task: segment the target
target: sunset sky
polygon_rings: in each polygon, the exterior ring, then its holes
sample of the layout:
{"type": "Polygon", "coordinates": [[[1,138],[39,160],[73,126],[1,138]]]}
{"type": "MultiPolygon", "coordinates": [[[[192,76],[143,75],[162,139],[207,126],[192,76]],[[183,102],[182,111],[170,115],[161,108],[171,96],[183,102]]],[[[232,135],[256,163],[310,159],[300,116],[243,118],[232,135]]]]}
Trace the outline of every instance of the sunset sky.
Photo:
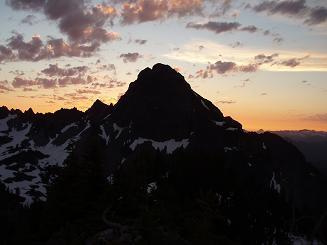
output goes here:
{"type": "Polygon", "coordinates": [[[76,107],[81,110],[87,110],[97,98],[106,103],[115,103],[127,89],[129,83],[135,80],[139,71],[156,63],[168,64],[178,70],[198,93],[213,102],[225,115],[229,115],[242,123],[244,128],[251,130],[264,129],[271,130],[294,129],[304,129],[327,130],[327,0],[250,1],[236,0],[118,0],[0,0],[0,105],[25,110],[31,107],[36,112],[52,112],[61,108],[76,107]]]}

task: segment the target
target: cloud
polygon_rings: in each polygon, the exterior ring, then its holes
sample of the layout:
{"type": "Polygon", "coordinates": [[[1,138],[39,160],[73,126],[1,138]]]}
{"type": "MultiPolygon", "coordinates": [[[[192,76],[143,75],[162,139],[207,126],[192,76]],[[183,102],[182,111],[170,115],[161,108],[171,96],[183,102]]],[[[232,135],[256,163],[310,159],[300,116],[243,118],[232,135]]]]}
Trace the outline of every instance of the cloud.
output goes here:
{"type": "Polygon", "coordinates": [[[323,122],[327,122],[327,113],[323,113],[319,114],[316,114],[305,117],[304,120],[313,121],[323,122]]]}
{"type": "Polygon", "coordinates": [[[260,30],[259,29],[259,28],[253,25],[251,25],[243,27],[239,30],[249,32],[250,33],[254,33],[260,30]]]}
{"type": "Polygon", "coordinates": [[[305,21],[306,24],[313,25],[319,24],[325,22],[327,19],[327,8],[323,7],[318,7],[311,9],[310,13],[308,17],[305,21]]]}
{"type": "Polygon", "coordinates": [[[123,58],[124,63],[132,62],[136,62],[138,59],[143,57],[143,56],[136,52],[134,53],[130,53],[122,54],[118,57],[123,58]]]}
{"type": "Polygon", "coordinates": [[[247,73],[256,72],[258,70],[259,66],[259,64],[254,63],[250,63],[252,64],[242,65],[238,66],[238,70],[239,72],[243,72],[247,73]]]}
{"type": "Polygon", "coordinates": [[[200,14],[203,8],[204,0],[154,0],[150,1],[146,0],[137,0],[133,1],[117,1],[120,2],[124,2],[122,5],[121,16],[122,18],[121,22],[124,24],[129,24],[146,22],[150,21],[163,20],[171,16],[182,17],[190,15],[200,14]]]}
{"type": "Polygon", "coordinates": [[[88,98],[88,97],[84,95],[80,95],[77,93],[68,93],[64,94],[64,96],[71,100],[87,100],[88,98]]]}
{"type": "Polygon", "coordinates": [[[89,57],[95,52],[99,49],[100,43],[96,42],[89,44],[68,43],[61,39],[55,39],[50,37],[44,42],[40,36],[33,36],[30,41],[25,41],[23,35],[18,33],[16,33],[6,41],[9,42],[5,45],[0,45],[0,62],[25,61],[32,61],[34,62],[42,60],[57,58],[65,56],[68,57],[89,57]]]}
{"type": "Polygon", "coordinates": [[[7,47],[3,45],[0,45],[0,63],[4,61],[6,61],[13,60],[15,56],[10,48],[7,47]]]}
{"type": "MultiPolygon", "coordinates": [[[[12,86],[15,88],[23,88],[35,86],[39,86],[45,88],[45,89],[54,88],[57,86],[57,82],[55,79],[37,78],[33,80],[23,78],[19,77],[15,77],[12,82],[12,86]]],[[[30,91],[29,89],[28,91],[30,91]]]]}
{"type": "Polygon", "coordinates": [[[43,8],[45,4],[46,1],[44,0],[6,0],[6,3],[14,9],[17,10],[39,10],[43,8]]]}
{"type": "Polygon", "coordinates": [[[284,15],[301,19],[304,19],[304,23],[310,25],[316,25],[325,22],[327,19],[327,8],[323,6],[311,7],[307,5],[305,0],[284,0],[280,1],[264,1],[260,3],[253,6],[253,7],[248,4],[246,8],[252,8],[256,12],[263,12],[267,13],[271,15],[277,14],[284,15]]]}
{"type": "Polygon", "coordinates": [[[206,29],[214,32],[217,34],[224,32],[228,32],[230,31],[237,30],[241,25],[240,23],[236,22],[217,22],[209,21],[209,22],[202,24],[194,23],[192,22],[188,23],[186,27],[188,28],[201,29],[206,29]]]}
{"type": "Polygon", "coordinates": [[[252,63],[245,65],[238,65],[234,62],[222,61],[218,61],[213,64],[209,64],[204,71],[203,69],[197,71],[195,77],[198,78],[204,78],[202,79],[208,78],[212,78],[214,74],[214,73],[222,75],[224,75],[228,73],[239,72],[249,73],[250,72],[256,72],[259,67],[259,65],[254,63],[252,65],[252,63]]]}
{"type": "Polygon", "coordinates": [[[32,15],[28,15],[22,19],[21,22],[21,23],[26,24],[32,25],[36,23],[36,18],[37,20],[36,16],[32,15]]]}
{"type": "Polygon", "coordinates": [[[100,70],[113,71],[114,74],[116,74],[116,68],[114,64],[104,64],[102,65],[101,65],[98,67],[100,70]]]}
{"type": "Polygon", "coordinates": [[[23,89],[24,92],[37,91],[35,89],[26,87],[24,88],[23,89]]]}
{"type": "Polygon", "coordinates": [[[292,68],[297,66],[301,64],[301,61],[309,57],[310,56],[305,56],[301,58],[293,58],[282,61],[281,60],[278,64],[290,67],[292,67],[292,68]]]}
{"type": "Polygon", "coordinates": [[[143,45],[147,43],[147,40],[140,39],[137,39],[133,41],[138,44],[143,45]]]}
{"type": "Polygon", "coordinates": [[[83,44],[88,43],[107,42],[119,39],[119,37],[117,33],[107,31],[103,28],[106,22],[112,20],[116,15],[116,10],[112,7],[103,4],[99,4],[89,9],[86,7],[84,0],[73,0],[69,1],[63,0],[48,0],[44,10],[46,15],[49,19],[58,21],[61,32],[68,35],[69,39],[73,42],[83,44]]]}
{"type": "Polygon", "coordinates": [[[228,72],[235,71],[237,67],[236,63],[232,62],[226,62],[218,61],[214,64],[209,65],[208,70],[210,71],[214,71],[219,74],[224,74],[228,72]]]}
{"type": "Polygon", "coordinates": [[[213,12],[210,16],[211,17],[218,17],[226,14],[232,7],[232,0],[223,0],[221,1],[213,1],[211,2],[215,4],[211,7],[216,7],[213,12]]]}
{"type": "Polygon", "coordinates": [[[303,59],[307,58],[307,56],[300,58],[293,58],[282,61],[274,62],[274,60],[279,54],[275,53],[271,55],[260,54],[255,56],[254,62],[247,64],[242,64],[240,65],[234,62],[230,61],[218,61],[213,64],[209,64],[205,70],[199,70],[196,74],[196,78],[212,78],[214,73],[222,75],[229,73],[239,72],[248,73],[256,72],[260,67],[261,65],[271,63],[274,65],[276,64],[286,66],[293,68],[299,65],[303,59]]]}
{"type": "Polygon", "coordinates": [[[56,88],[57,86],[57,80],[55,79],[40,78],[36,78],[37,84],[45,89],[47,89],[56,88]]]}
{"type": "Polygon", "coordinates": [[[101,94],[101,92],[97,90],[87,89],[78,89],[76,92],[79,94],[95,94],[93,95],[97,94],[101,94]]]}
{"type": "MultiPolygon", "coordinates": [[[[15,77],[11,83],[14,88],[23,88],[25,92],[26,91],[31,91],[30,89],[26,89],[24,88],[36,87],[40,88],[49,89],[60,87],[65,87],[69,85],[75,85],[90,84],[96,80],[96,79],[90,76],[82,77],[80,74],[76,77],[66,76],[62,76],[61,78],[62,73],[60,73],[58,78],[51,78],[37,77],[33,79],[28,79],[20,77],[19,76],[15,77]]],[[[70,75],[69,72],[68,75],[70,75]]]]}
{"type": "Polygon", "coordinates": [[[81,66],[69,68],[66,69],[58,67],[58,65],[56,64],[49,64],[49,67],[45,69],[44,68],[41,72],[46,75],[51,77],[55,76],[59,77],[70,76],[83,75],[87,72],[88,68],[87,66],[81,66]]]}
{"type": "Polygon", "coordinates": [[[86,76],[88,77],[86,79],[82,77],[67,77],[59,78],[57,81],[57,82],[60,87],[64,87],[70,85],[74,85],[87,84],[92,82],[93,80],[94,79],[90,76],[86,76]]]}
{"type": "Polygon", "coordinates": [[[79,47],[82,49],[84,45],[86,45],[85,49],[94,47],[98,48],[103,43],[109,42],[120,39],[118,33],[108,31],[104,28],[107,23],[112,24],[113,19],[116,17],[117,13],[115,8],[104,3],[91,6],[89,5],[89,1],[83,0],[72,0],[68,1],[64,0],[7,0],[8,5],[17,10],[30,10],[41,11],[45,14],[47,18],[56,22],[61,32],[67,35],[71,46],[79,47]]]}
{"type": "Polygon", "coordinates": [[[265,1],[254,6],[253,10],[257,12],[267,12],[271,14],[275,14],[277,13],[282,14],[293,15],[297,15],[304,12],[305,11],[307,7],[305,5],[305,0],[294,0],[296,1],[290,0],[287,0],[283,1],[265,1]]]}
{"type": "Polygon", "coordinates": [[[109,89],[117,87],[122,87],[126,85],[126,82],[125,82],[115,79],[107,77],[105,82],[97,82],[90,84],[92,85],[92,89],[103,88],[109,88],[109,89]]]}
{"type": "Polygon", "coordinates": [[[219,34],[225,32],[239,31],[251,33],[260,33],[265,36],[269,35],[274,37],[274,42],[278,37],[280,43],[283,39],[280,36],[280,35],[276,33],[272,33],[268,30],[264,30],[253,25],[243,26],[238,22],[220,22],[208,21],[210,22],[203,23],[199,23],[189,22],[186,26],[187,28],[191,28],[200,30],[201,29],[205,29],[213,32],[217,34],[219,34]]]}
{"type": "Polygon", "coordinates": [[[218,60],[232,62],[236,63],[239,66],[245,66],[249,64],[260,64],[258,69],[266,71],[327,71],[327,55],[323,53],[308,49],[304,50],[304,51],[288,49],[289,50],[274,48],[274,49],[246,46],[237,49],[227,45],[219,43],[219,40],[214,42],[212,41],[198,39],[200,40],[192,40],[186,43],[176,51],[172,50],[164,54],[163,57],[173,60],[187,62],[191,65],[196,64],[200,66],[205,66],[209,63],[213,64],[218,60]],[[255,60],[255,56],[264,54],[262,55],[269,56],[275,54],[279,56],[274,58],[272,63],[263,63],[259,60],[255,60]],[[280,62],[294,58],[302,58],[299,66],[291,67],[280,64],[280,62]],[[198,47],[202,45],[206,47],[200,53],[196,47],[198,47]]]}
{"type": "Polygon", "coordinates": [[[9,84],[7,80],[3,81],[0,81],[0,92],[3,93],[11,91],[13,91],[13,89],[8,86],[9,84]]]}
{"type": "Polygon", "coordinates": [[[239,41],[237,41],[229,45],[233,48],[235,48],[243,46],[243,44],[239,41]]]}
{"type": "Polygon", "coordinates": [[[275,53],[270,55],[260,54],[256,55],[254,58],[257,63],[261,65],[262,64],[272,63],[279,55],[278,53],[275,53]]]}
{"type": "Polygon", "coordinates": [[[233,100],[220,100],[215,102],[217,103],[215,104],[233,104],[237,102],[233,100]]]}
{"type": "Polygon", "coordinates": [[[291,59],[290,59],[280,62],[280,64],[291,67],[296,67],[296,66],[300,65],[300,61],[298,59],[294,58],[293,58],[291,59]]]}

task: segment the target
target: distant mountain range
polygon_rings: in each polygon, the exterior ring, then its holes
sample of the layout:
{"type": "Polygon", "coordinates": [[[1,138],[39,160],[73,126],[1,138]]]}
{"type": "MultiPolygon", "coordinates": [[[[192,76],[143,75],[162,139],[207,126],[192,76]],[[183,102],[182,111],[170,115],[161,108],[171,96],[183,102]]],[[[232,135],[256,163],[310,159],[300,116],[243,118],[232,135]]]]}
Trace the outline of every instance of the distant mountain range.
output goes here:
{"type": "Polygon", "coordinates": [[[277,134],[291,142],[305,155],[306,159],[310,162],[327,176],[327,132],[322,131],[306,130],[301,130],[297,131],[273,131],[273,133],[277,134]]]}
{"type": "Polygon", "coordinates": [[[151,69],[147,68],[140,72],[136,81],[132,82],[127,91],[115,105],[107,105],[98,100],[85,113],[75,109],[62,109],[54,113],[39,114],[32,111],[9,110],[5,107],[0,108],[0,195],[2,201],[0,215],[6,223],[6,228],[0,234],[6,244],[254,244],[289,244],[310,239],[325,241],[327,224],[326,216],[327,198],[326,194],[327,180],[316,168],[306,161],[301,152],[292,144],[275,134],[267,132],[261,134],[243,131],[241,124],[230,117],[225,117],[221,111],[210,102],[193,91],[182,75],[167,65],[157,64],[151,69]]]}

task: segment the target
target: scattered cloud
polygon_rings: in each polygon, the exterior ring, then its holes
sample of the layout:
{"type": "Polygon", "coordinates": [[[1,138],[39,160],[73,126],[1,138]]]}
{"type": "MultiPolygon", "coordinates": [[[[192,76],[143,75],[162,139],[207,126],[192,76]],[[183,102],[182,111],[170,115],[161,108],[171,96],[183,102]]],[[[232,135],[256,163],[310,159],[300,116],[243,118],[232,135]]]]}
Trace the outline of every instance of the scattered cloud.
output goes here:
{"type": "Polygon", "coordinates": [[[260,54],[256,55],[254,58],[257,63],[261,65],[262,64],[272,63],[279,55],[278,53],[275,53],[270,55],[260,54]]]}
{"type": "Polygon", "coordinates": [[[101,94],[101,92],[97,90],[89,89],[79,89],[75,91],[79,94],[95,94],[93,95],[97,94],[101,94]]]}
{"type": "Polygon", "coordinates": [[[32,15],[28,15],[22,19],[21,22],[21,23],[30,25],[34,25],[35,24],[37,20],[36,16],[32,15]]]}
{"type": "Polygon", "coordinates": [[[133,1],[117,1],[120,2],[125,2],[122,4],[121,17],[121,22],[124,24],[129,24],[147,22],[151,21],[164,20],[171,16],[178,17],[182,17],[190,15],[201,14],[203,7],[204,0],[154,0],[150,1],[146,0],[135,0],[133,1]]]}
{"type": "Polygon", "coordinates": [[[3,93],[11,91],[13,91],[13,89],[9,87],[9,84],[7,80],[3,80],[5,81],[0,81],[0,92],[3,93]]]}
{"type": "Polygon", "coordinates": [[[203,79],[207,78],[211,78],[216,74],[224,75],[229,73],[240,72],[248,73],[257,71],[259,67],[259,65],[254,63],[252,64],[242,65],[238,65],[234,62],[224,61],[219,61],[221,60],[217,61],[213,64],[209,64],[206,68],[205,70],[201,69],[197,71],[195,77],[198,78],[203,78],[203,79]]]}
{"type": "Polygon", "coordinates": [[[87,100],[88,98],[88,97],[84,95],[80,95],[77,93],[67,93],[63,95],[65,96],[65,97],[71,101],[76,100],[87,100]]]}
{"type": "Polygon", "coordinates": [[[199,29],[197,30],[205,29],[213,32],[217,34],[223,33],[226,32],[238,31],[252,33],[260,33],[266,36],[270,35],[274,37],[274,42],[276,38],[277,38],[281,39],[279,41],[281,42],[283,40],[280,36],[280,35],[276,33],[272,33],[268,30],[264,30],[253,25],[242,26],[239,22],[219,22],[209,21],[204,23],[198,23],[190,22],[185,26],[188,28],[199,29]]]}
{"type": "Polygon", "coordinates": [[[45,4],[46,1],[44,0],[6,0],[6,3],[14,9],[17,10],[39,10],[43,8],[45,4]]]}
{"type": "Polygon", "coordinates": [[[233,48],[235,48],[243,46],[243,44],[239,41],[237,41],[229,45],[233,48]]]}
{"type": "MultiPolygon", "coordinates": [[[[45,14],[48,19],[56,22],[61,32],[67,35],[70,42],[70,46],[88,49],[94,47],[96,49],[103,43],[111,42],[120,38],[118,33],[107,31],[105,27],[107,23],[112,23],[112,20],[116,17],[117,13],[115,8],[104,3],[90,6],[86,0],[73,0],[69,1],[63,0],[16,0],[6,0],[7,4],[16,10],[30,10],[39,11],[45,14]]],[[[42,47],[40,40],[34,39],[35,43],[36,41],[39,49],[42,47]]]]}
{"type": "Polygon", "coordinates": [[[297,66],[301,64],[301,61],[309,57],[310,56],[303,56],[305,57],[297,58],[293,58],[289,59],[279,62],[279,64],[290,67],[292,67],[292,68],[297,66]]]}
{"type": "Polygon", "coordinates": [[[217,62],[208,66],[208,70],[211,72],[214,71],[219,74],[224,74],[233,71],[235,71],[237,67],[236,63],[232,62],[227,62],[217,61],[217,62]]]}
{"type": "Polygon", "coordinates": [[[96,42],[89,45],[83,45],[76,43],[69,44],[62,39],[55,39],[49,36],[46,42],[43,41],[40,36],[33,36],[30,41],[25,41],[23,35],[16,32],[13,36],[8,39],[8,43],[5,45],[0,45],[0,62],[21,61],[32,61],[34,62],[42,60],[58,58],[63,56],[70,57],[90,57],[93,53],[99,49],[99,43],[96,42]]]}
{"type": "Polygon", "coordinates": [[[76,67],[68,68],[67,69],[58,67],[58,65],[56,64],[49,64],[49,67],[45,69],[44,69],[40,72],[51,77],[55,76],[59,77],[70,76],[75,76],[79,75],[79,76],[83,75],[87,72],[88,68],[87,66],[80,66],[76,67]]]}
{"type": "Polygon", "coordinates": [[[215,102],[217,103],[215,104],[233,104],[237,102],[233,100],[220,100],[215,102]]]}
{"type": "Polygon", "coordinates": [[[12,86],[15,88],[26,87],[33,86],[37,85],[37,82],[34,80],[30,80],[18,77],[15,77],[12,83],[12,86]]]}
{"type": "Polygon", "coordinates": [[[327,71],[327,55],[323,53],[310,50],[301,51],[301,50],[269,49],[264,49],[248,46],[241,49],[235,49],[230,46],[207,40],[193,40],[180,47],[179,51],[171,51],[163,55],[165,57],[169,59],[187,62],[191,64],[206,65],[209,63],[213,64],[217,62],[217,60],[228,62],[233,62],[239,66],[243,66],[244,71],[255,67],[254,64],[258,65],[258,69],[265,71],[327,71]],[[285,64],[292,62],[285,62],[293,58],[301,64],[294,66],[286,66],[285,64]],[[197,47],[201,45],[207,47],[200,52],[193,47],[197,47]],[[248,65],[252,63],[252,67],[248,65]]]}
{"type": "Polygon", "coordinates": [[[327,21],[327,7],[321,6],[311,7],[307,5],[305,0],[283,0],[281,1],[264,1],[253,6],[248,4],[247,7],[252,9],[256,12],[264,12],[268,14],[273,15],[278,14],[293,17],[300,19],[304,19],[304,23],[310,25],[316,25],[327,21]]]}
{"type": "Polygon", "coordinates": [[[235,30],[237,30],[241,25],[240,23],[236,22],[218,22],[208,21],[210,22],[202,23],[204,24],[189,22],[186,26],[187,28],[200,29],[207,29],[207,30],[215,32],[217,34],[219,34],[223,32],[229,32],[235,30]]]}
{"type": "Polygon", "coordinates": [[[141,39],[135,39],[134,42],[138,44],[143,45],[147,43],[147,40],[141,39]]]}
{"type": "Polygon", "coordinates": [[[327,122],[327,113],[324,113],[320,114],[316,114],[305,117],[304,120],[313,121],[323,122],[327,122]]]}
{"type": "Polygon", "coordinates": [[[143,56],[136,52],[134,53],[129,53],[121,54],[119,57],[123,59],[124,63],[132,62],[136,62],[138,59],[143,57],[143,56]]]}

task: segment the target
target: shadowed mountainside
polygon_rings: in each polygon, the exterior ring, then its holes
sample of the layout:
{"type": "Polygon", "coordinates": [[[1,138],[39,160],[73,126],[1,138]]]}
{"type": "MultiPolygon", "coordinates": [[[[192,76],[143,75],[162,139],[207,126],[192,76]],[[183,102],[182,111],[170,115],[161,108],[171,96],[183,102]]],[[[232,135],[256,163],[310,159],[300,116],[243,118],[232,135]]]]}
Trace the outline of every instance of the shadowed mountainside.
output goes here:
{"type": "Polygon", "coordinates": [[[115,105],[107,105],[97,100],[87,112],[81,112],[76,109],[62,109],[54,113],[36,114],[31,110],[23,112],[2,107],[0,111],[0,180],[6,189],[0,197],[15,203],[11,211],[0,214],[6,220],[7,230],[2,235],[8,244],[19,244],[23,242],[33,244],[237,244],[290,244],[307,239],[326,240],[326,179],[309,163],[295,146],[273,133],[260,134],[243,131],[241,124],[229,117],[225,117],[221,111],[210,102],[193,91],[182,75],[167,65],[157,64],[140,72],[137,80],[131,83],[127,91],[115,105]]]}

